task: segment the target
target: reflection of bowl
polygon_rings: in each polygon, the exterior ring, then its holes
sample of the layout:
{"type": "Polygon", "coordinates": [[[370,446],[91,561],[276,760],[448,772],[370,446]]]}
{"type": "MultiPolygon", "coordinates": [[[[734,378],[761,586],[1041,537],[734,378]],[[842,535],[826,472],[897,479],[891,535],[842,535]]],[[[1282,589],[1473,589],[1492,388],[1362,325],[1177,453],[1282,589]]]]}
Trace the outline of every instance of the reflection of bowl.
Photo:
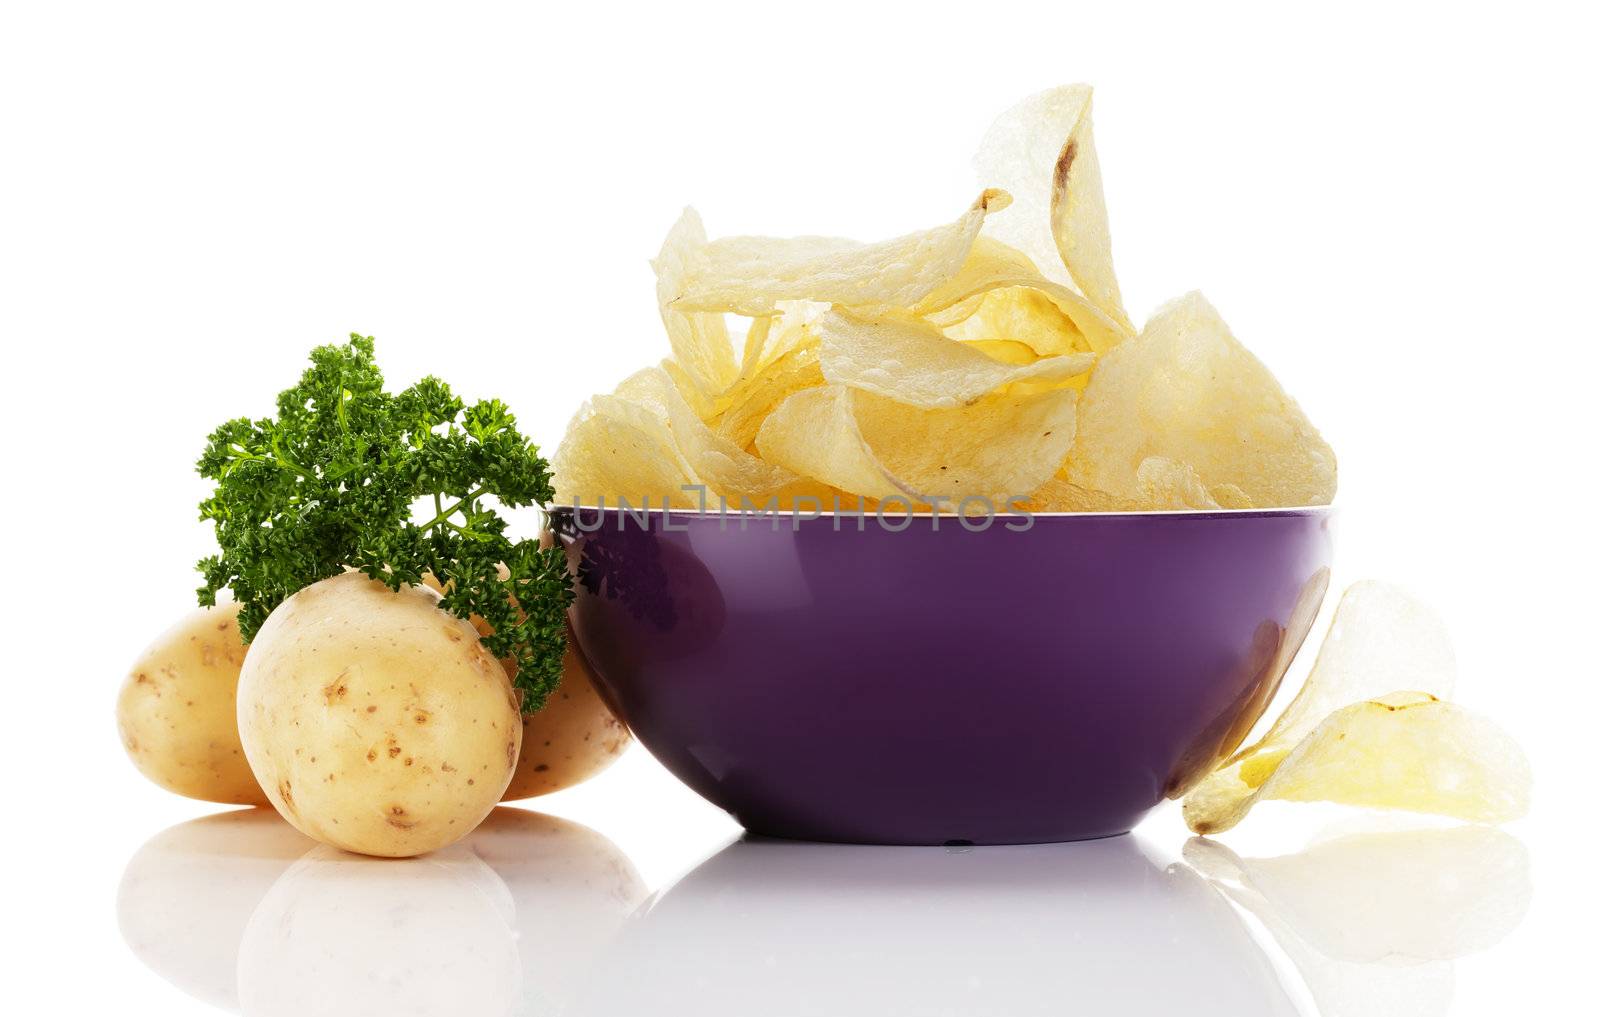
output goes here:
{"type": "Polygon", "coordinates": [[[1119,834],[1234,747],[1267,704],[1321,600],[1330,548],[1327,509],[1036,516],[1025,531],[1019,518],[996,517],[979,533],[950,516],[805,518],[570,509],[555,512],[555,526],[582,560],[574,629],[610,701],[649,750],[686,783],[756,832],[789,838],[901,844],[1044,842],[1119,834]]]}
{"type": "Polygon", "coordinates": [[[811,845],[758,840],[736,843],[703,864],[641,910],[574,997],[573,1017],[618,1017],[662,1012],[664,1001],[686,1000],[697,1017],[770,1013],[840,1016],[859,1014],[1080,1014],[1290,1015],[1296,1012],[1271,962],[1221,896],[1185,865],[1158,866],[1135,837],[1087,844],[960,848],[811,845]]]}

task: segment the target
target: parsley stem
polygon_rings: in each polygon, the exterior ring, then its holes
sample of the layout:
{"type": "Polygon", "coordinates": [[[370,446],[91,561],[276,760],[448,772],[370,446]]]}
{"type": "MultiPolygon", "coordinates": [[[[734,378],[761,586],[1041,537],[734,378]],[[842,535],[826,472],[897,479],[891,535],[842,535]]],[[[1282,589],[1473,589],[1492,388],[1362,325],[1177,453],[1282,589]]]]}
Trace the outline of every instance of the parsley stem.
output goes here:
{"type": "MultiPolygon", "coordinates": [[[[471,490],[458,502],[446,509],[440,509],[434,518],[420,525],[422,530],[430,530],[442,523],[446,523],[449,517],[469,505],[477,498],[486,493],[486,488],[481,486],[471,490]]],[[[440,503],[440,496],[435,492],[435,502],[437,508],[440,503]]]]}

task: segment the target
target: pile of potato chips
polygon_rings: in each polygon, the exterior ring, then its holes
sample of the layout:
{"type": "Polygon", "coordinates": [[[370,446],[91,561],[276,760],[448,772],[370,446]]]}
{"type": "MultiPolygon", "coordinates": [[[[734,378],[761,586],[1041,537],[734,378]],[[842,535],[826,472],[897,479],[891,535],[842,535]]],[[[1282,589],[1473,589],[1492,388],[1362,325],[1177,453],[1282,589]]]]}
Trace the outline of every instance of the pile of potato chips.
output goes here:
{"type": "Polygon", "coordinates": [[[1265,367],[1236,341],[1214,309],[1196,293],[1161,308],[1137,334],[1120,300],[1092,131],[1088,86],[1066,86],[1030,98],[999,117],[975,160],[985,189],[953,222],[872,245],[826,237],[708,239],[691,209],[672,228],[655,262],[658,301],[673,355],[584,404],[554,458],[558,503],[699,506],[698,488],[736,508],[793,507],[801,500],[970,512],[972,503],[1041,511],[1102,511],[1279,507],[1328,503],[1336,490],[1334,453],[1265,367]]]}

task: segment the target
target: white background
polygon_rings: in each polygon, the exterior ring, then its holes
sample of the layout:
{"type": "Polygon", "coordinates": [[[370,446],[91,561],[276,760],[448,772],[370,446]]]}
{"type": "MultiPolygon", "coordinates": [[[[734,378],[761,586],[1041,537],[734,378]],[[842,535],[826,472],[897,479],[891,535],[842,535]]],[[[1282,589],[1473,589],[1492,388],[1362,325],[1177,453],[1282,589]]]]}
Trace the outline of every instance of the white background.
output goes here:
{"type": "MultiPolygon", "coordinates": [[[[1512,828],[1534,860],[1529,916],[1498,946],[1457,963],[1454,1013],[1501,1013],[1524,1005],[1531,986],[1580,981],[1594,930],[1593,799],[1595,571],[1596,182],[1594,26],[1551,7],[1238,5],[1204,14],[1185,6],[969,3],[881,6],[857,3],[687,5],[8,4],[0,18],[0,342],[6,360],[5,629],[11,651],[0,771],[6,775],[5,921],[14,968],[0,989],[35,1012],[201,1013],[126,950],[116,926],[116,883],[139,843],[209,808],[147,786],[122,756],[110,718],[115,689],[133,655],[192,602],[192,563],[210,544],[193,508],[205,489],[190,469],[207,430],[225,417],[264,414],[312,345],[368,332],[392,382],[438,372],[467,396],[499,395],[548,449],[584,397],[665,354],[646,261],[685,202],[699,207],[711,232],[822,233],[876,239],[950,220],[975,194],[968,160],[993,115],[1032,90],[1073,80],[1096,84],[1096,129],[1124,297],[1136,320],[1169,297],[1200,287],[1299,400],[1340,454],[1342,515],[1335,587],[1368,576],[1398,580],[1433,602],[1453,625],[1461,660],[1460,701],[1494,716],[1529,748],[1538,781],[1534,814],[1512,828]]],[[[636,750],[603,778],[540,804],[601,831],[657,889],[737,832],[636,750]]],[[[1239,837],[1282,838],[1305,814],[1281,805],[1252,818],[1239,837]]],[[[1154,852],[1175,858],[1185,834],[1169,809],[1140,830],[1154,852]]]]}

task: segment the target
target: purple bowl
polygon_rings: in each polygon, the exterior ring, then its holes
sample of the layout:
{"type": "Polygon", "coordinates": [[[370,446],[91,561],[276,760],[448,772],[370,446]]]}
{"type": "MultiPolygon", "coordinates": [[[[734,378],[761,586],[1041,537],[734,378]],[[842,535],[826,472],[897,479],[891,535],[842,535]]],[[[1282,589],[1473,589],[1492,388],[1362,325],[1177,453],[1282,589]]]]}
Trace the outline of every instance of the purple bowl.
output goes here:
{"type": "Polygon", "coordinates": [[[1032,516],[1031,527],[1003,515],[975,533],[953,517],[777,516],[571,508],[553,512],[555,528],[580,563],[573,627],[606,696],[642,743],[675,775],[755,833],[793,839],[885,844],[1034,843],[1123,834],[1164,798],[1177,796],[1237,747],[1271,698],[1323,599],[1331,547],[1328,509],[1032,516]]]}

